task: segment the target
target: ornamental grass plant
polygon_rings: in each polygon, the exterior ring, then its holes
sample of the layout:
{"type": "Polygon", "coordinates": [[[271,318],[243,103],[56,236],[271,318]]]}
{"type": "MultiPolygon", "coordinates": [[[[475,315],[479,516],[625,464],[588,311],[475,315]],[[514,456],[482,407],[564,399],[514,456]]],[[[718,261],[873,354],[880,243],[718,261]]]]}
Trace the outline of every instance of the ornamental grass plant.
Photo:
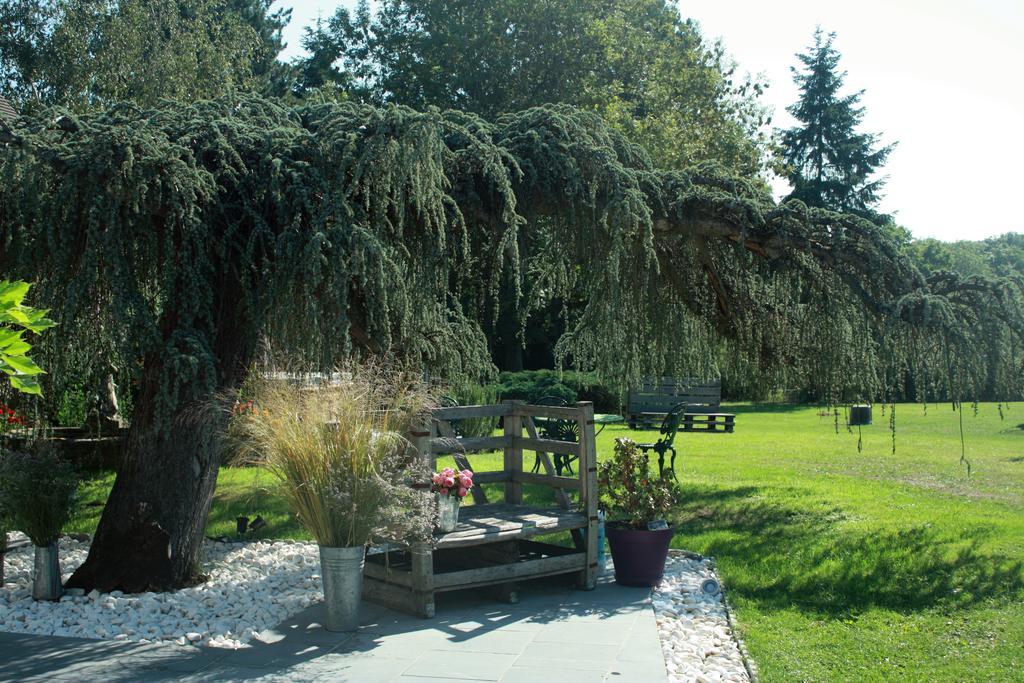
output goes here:
{"type": "Polygon", "coordinates": [[[266,380],[254,388],[251,403],[246,402],[234,420],[242,461],[266,468],[280,480],[284,494],[298,518],[320,545],[331,547],[356,547],[368,544],[372,538],[428,538],[433,528],[436,515],[430,490],[430,472],[405,437],[416,420],[426,415],[436,405],[432,391],[403,373],[367,365],[334,375],[342,378],[308,387],[290,381],[266,380]]]}

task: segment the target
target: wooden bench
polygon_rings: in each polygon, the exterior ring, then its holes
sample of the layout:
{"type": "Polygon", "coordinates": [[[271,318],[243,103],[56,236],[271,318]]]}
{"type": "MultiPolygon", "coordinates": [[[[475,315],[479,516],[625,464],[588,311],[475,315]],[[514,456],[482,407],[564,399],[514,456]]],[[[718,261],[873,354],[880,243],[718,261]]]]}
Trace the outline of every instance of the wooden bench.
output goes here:
{"type": "Polygon", "coordinates": [[[503,452],[503,470],[474,472],[473,503],[461,505],[458,527],[450,533],[436,533],[432,544],[405,545],[386,541],[368,553],[364,575],[364,598],[426,618],[434,617],[437,592],[493,586],[502,600],[517,602],[516,581],[562,574],[575,574],[580,587],[593,590],[597,577],[597,511],[598,495],[594,439],[593,404],[586,402],[564,407],[527,405],[515,400],[496,405],[437,408],[429,421],[409,436],[413,445],[436,471],[438,456],[451,456],[459,468],[473,469],[466,454],[478,450],[503,452]],[[485,416],[504,417],[504,433],[498,436],[467,438],[456,437],[450,421],[485,416]],[[578,442],[540,438],[533,418],[574,420],[579,428],[578,442]],[[554,501],[550,506],[539,507],[523,505],[523,484],[541,485],[552,489],[554,501]],[[557,475],[550,453],[578,456],[577,474],[570,476],[557,475]],[[568,531],[573,541],[572,548],[541,541],[534,537],[568,531]],[[543,466],[543,473],[524,472],[524,453],[537,454],[543,466]],[[491,502],[482,484],[502,484],[502,502],[491,502]]]}
{"type": "Polygon", "coordinates": [[[635,429],[639,426],[649,427],[658,424],[671,409],[681,403],[686,403],[686,409],[679,427],[681,431],[734,432],[735,414],[720,412],[721,396],[721,383],[719,379],[707,381],[692,379],[675,380],[669,376],[645,381],[629,390],[627,420],[630,428],[635,429]]]}

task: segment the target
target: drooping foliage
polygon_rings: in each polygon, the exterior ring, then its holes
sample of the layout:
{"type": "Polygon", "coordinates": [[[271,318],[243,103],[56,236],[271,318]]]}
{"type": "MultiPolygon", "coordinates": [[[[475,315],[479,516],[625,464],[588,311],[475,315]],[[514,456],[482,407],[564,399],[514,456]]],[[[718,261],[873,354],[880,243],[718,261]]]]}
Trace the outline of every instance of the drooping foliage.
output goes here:
{"type": "Polygon", "coordinates": [[[719,338],[731,339],[729,353],[826,391],[880,396],[922,362],[960,387],[980,383],[967,351],[989,347],[977,321],[1000,327],[1007,387],[1019,366],[1019,283],[986,284],[921,275],[885,230],[865,221],[792,202],[776,206],[759,184],[738,180],[709,165],[669,172],[656,170],[644,152],[593,115],[566,107],[538,107],[489,122],[465,113],[320,103],[292,109],[271,100],[245,96],[144,111],[130,105],[78,118],[52,111],[31,119],[2,156],[2,264],[17,275],[41,277],[41,298],[56,305],[71,347],[97,351],[97,362],[126,369],[155,353],[166,375],[159,401],[164,412],[213,392],[245,370],[222,362],[250,363],[260,337],[300,353],[311,364],[326,366],[351,353],[391,353],[443,375],[486,373],[489,364],[481,328],[511,278],[512,292],[538,306],[557,296],[581,301],[557,347],[563,361],[623,380],[647,372],[709,372],[719,338]]]}

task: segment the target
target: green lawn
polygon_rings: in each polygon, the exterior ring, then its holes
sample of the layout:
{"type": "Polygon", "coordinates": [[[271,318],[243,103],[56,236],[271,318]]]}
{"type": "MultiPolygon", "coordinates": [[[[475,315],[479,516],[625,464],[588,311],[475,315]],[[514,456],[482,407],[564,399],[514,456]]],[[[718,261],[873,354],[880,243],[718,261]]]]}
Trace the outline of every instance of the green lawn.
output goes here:
{"type": "MultiPolygon", "coordinates": [[[[893,455],[887,417],[875,408],[875,426],[863,429],[863,452],[857,453],[857,437],[842,428],[837,436],[831,416],[819,417],[817,408],[739,405],[735,434],[680,434],[679,476],[685,495],[674,545],[715,556],[746,642],[766,681],[1024,680],[1024,429],[1024,406],[1011,406],[1002,422],[994,405],[981,405],[977,418],[968,410],[964,423],[971,476],[959,465],[960,443],[957,414],[947,405],[898,405],[897,450],[893,455]]],[[[263,536],[306,537],[271,490],[274,480],[255,469],[229,469],[222,471],[208,533],[214,536],[233,535],[235,516],[261,514],[269,522],[263,536]]],[[[623,426],[611,426],[598,437],[599,456],[609,454],[614,437],[654,438],[654,432],[632,433],[623,426]]],[[[74,531],[92,531],[100,508],[91,506],[73,522],[74,531]]],[[[83,499],[101,501],[111,477],[89,481],[83,499]]],[[[474,456],[475,469],[499,468],[498,456],[474,456]]],[[[539,500],[541,493],[528,487],[527,497],[539,500]]]]}

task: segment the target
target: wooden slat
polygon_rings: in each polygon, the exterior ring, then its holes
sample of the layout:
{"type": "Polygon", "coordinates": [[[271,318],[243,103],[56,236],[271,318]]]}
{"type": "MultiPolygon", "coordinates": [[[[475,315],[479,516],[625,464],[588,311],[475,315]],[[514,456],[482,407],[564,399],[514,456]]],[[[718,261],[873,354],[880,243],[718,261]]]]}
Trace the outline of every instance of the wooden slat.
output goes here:
{"type": "Polygon", "coordinates": [[[586,566],[580,581],[584,589],[590,590],[596,587],[597,577],[597,560],[598,514],[599,492],[597,480],[597,462],[593,404],[588,401],[577,404],[581,411],[578,421],[580,455],[578,463],[581,484],[580,503],[586,517],[587,529],[585,550],[587,559],[586,566]]]}
{"type": "Polygon", "coordinates": [[[431,440],[431,448],[434,454],[442,454],[475,451],[502,450],[508,445],[506,437],[502,436],[459,438],[441,436],[431,440]]]}
{"type": "Polygon", "coordinates": [[[491,504],[480,506],[469,506],[460,510],[459,523],[454,532],[435,536],[436,548],[468,546],[536,535],[584,527],[587,523],[585,515],[579,512],[554,508],[542,509],[524,505],[491,504]]]}
{"type": "Polygon", "coordinates": [[[522,448],[516,443],[521,439],[522,431],[522,417],[515,413],[515,409],[522,403],[518,401],[506,401],[509,410],[504,419],[504,438],[506,442],[503,460],[505,471],[511,475],[505,486],[505,502],[512,504],[521,504],[523,499],[522,484],[517,475],[523,471],[523,463],[522,448]]]}
{"type": "Polygon", "coordinates": [[[514,475],[521,483],[542,485],[558,489],[563,489],[580,490],[582,486],[579,478],[541,474],[530,472],[518,472],[514,475]]]}
{"type": "Polygon", "coordinates": [[[474,483],[477,484],[504,483],[512,481],[512,473],[504,470],[500,471],[494,471],[474,472],[474,483]]]}
{"type": "Polygon", "coordinates": [[[523,416],[536,417],[545,417],[559,419],[576,420],[578,412],[576,408],[570,407],[548,406],[528,405],[524,404],[516,407],[516,413],[523,416]]]}
{"type": "Polygon", "coordinates": [[[508,414],[509,408],[506,404],[498,404],[496,405],[458,406],[440,408],[433,410],[433,417],[437,419],[448,420],[453,420],[482,417],[500,417],[508,414]]]}
{"type": "MultiPolygon", "coordinates": [[[[555,469],[551,460],[550,456],[547,452],[539,451],[535,454],[541,461],[542,466],[547,476],[555,476],[555,469]]],[[[562,488],[556,488],[555,493],[556,499],[560,507],[567,510],[571,508],[571,502],[568,496],[562,488]]],[[[533,418],[528,416],[524,418],[524,426],[530,438],[539,440],[538,434],[533,418]]],[[[579,535],[579,531],[573,531],[574,539],[579,535]]]]}
{"type": "Polygon", "coordinates": [[[412,585],[411,572],[407,570],[397,569],[390,569],[384,565],[373,562],[367,561],[364,566],[364,576],[406,587],[410,589],[412,585]]]}
{"type": "Polygon", "coordinates": [[[442,573],[435,575],[435,590],[440,591],[475,587],[527,578],[533,578],[583,570],[587,559],[583,553],[574,553],[569,555],[542,558],[481,568],[442,573]]]}
{"type": "Polygon", "coordinates": [[[513,445],[519,449],[572,455],[578,455],[580,451],[579,443],[574,442],[546,439],[539,439],[519,437],[513,440],[513,445]]]}

